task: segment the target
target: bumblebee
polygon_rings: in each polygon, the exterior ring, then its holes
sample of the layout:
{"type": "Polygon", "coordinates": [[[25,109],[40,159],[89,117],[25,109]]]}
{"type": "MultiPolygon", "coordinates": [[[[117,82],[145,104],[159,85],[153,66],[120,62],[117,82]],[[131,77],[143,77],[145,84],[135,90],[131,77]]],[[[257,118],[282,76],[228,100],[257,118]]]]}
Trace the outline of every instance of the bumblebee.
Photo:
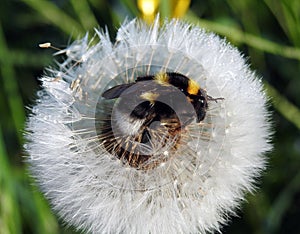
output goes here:
{"type": "MultiPolygon", "coordinates": [[[[119,98],[122,94],[122,98],[128,102],[133,99],[138,99],[142,102],[136,106],[132,111],[130,117],[134,119],[152,119],[159,120],[165,118],[170,118],[175,115],[173,110],[160,101],[157,101],[159,96],[161,100],[165,100],[164,96],[168,96],[169,99],[176,99],[176,103],[172,102],[176,105],[180,104],[181,112],[187,112],[186,107],[187,102],[191,103],[196,114],[196,120],[198,123],[205,118],[208,107],[208,101],[216,101],[224,98],[213,98],[207,94],[205,90],[201,88],[195,81],[179,73],[173,72],[167,72],[165,73],[158,73],[155,75],[143,76],[137,77],[135,82],[127,84],[123,84],[115,86],[105,91],[101,96],[107,99],[112,99],[119,98]],[[176,95],[174,89],[170,89],[170,86],[176,87],[180,91],[186,96],[186,100],[180,100],[179,98],[175,98],[176,95]],[[144,81],[152,81],[155,83],[147,83],[144,81]]],[[[186,113],[186,115],[191,115],[191,113],[186,113]]]]}
{"type": "Polygon", "coordinates": [[[177,150],[180,141],[182,130],[193,121],[200,122],[205,119],[209,101],[216,101],[224,98],[213,98],[193,80],[179,73],[173,72],[161,72],[154,75],[140,76],[132,83],[117,85],[103,92],[102,97],[107,100],[113,99],[117,99],[117,104],[114,110],[106,120],[101,137],[104,141],[104,145],[107,150],[115,155],[125,163],[127,163],[131,166],[142,169],[150,169],[155,167],[161,162],[169,160],[163,154],[157,153],[159,148],[172,145],[170,151],[170,155],[177,150]],[[141,145],[148,150],[142,152],[141,145]]]}

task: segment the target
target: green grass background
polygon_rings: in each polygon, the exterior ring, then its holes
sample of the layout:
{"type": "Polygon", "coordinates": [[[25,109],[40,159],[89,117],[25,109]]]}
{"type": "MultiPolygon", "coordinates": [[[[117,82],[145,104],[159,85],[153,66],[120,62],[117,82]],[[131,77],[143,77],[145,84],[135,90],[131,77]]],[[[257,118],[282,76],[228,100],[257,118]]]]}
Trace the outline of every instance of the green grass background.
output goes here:
{"type": "MultiPolygon", "coordinates": [[[[229,225],[222,229],[223,233],[256,233],[283,233],[300,234],[300,228],[300,99],[300,0],[295,0],[193,0],[185,19],[227,38],[232,43],[238,47],[248,58],[251,65],[263,79],[267,92],[271,99],[270,109],[273,113],[274,129],[274,151],[268,154],[269,164],[259,183],[259,188],[256,193],[247,195],[247,202],[243,203],[237,217],[233,217],[229,225]]],[[[51,211],[48,204],[27,174],[22,147],[24,140],[22,134],[25,120],[30,111],[25,107],[33,105],[40,82],[36,79],[43,74],[44,67],[53,64],[53,50],[39,48],[37,44],[49,41],[57,47],[64,48],[73,40],[82,36],[88,31],[93,35],[93,28],[106,25],[113,38],[118,27],[125,18],[131,19],[139,15],[135,1],[129,0],[115,1],[97,0],[1,0],[0,13],[0,234],[30,233],[37,234],[76,233],[72,227],[66,227],[51,211]]],[[[160,10],[162,17],[168,17],[169,4],[162,4],[160,10]]]]}

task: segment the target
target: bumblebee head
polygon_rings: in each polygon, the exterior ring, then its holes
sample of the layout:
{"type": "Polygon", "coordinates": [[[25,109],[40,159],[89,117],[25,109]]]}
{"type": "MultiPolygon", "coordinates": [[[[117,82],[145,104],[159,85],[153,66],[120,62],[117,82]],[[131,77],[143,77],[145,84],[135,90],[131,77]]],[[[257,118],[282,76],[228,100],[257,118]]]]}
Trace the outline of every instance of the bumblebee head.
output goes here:
{"type": "Polygon", "coordinates": [[[188,96],[189,99],[195,110],[197,117],[197,121],[198,123],[204,119],[206,115],[206,112],[208,108],[207,96],[208,97],[205,90],[201,89],[199,89],[196,95],[192,94],[188,96]]]}
{"type": "Polygon", "coordinates": [[[224,98],[215,98],[208,95],[207,94],[205,89],[199,88],[199,89],[196,95],[189,95],[190,102],[191,102],[194,108],[197,115],[197,122],[199,122],[203,120],[205,118],[208,107],[208,103],[209,101],[213,101],[217,103],[218,100],[224,100],[224,98]]]}

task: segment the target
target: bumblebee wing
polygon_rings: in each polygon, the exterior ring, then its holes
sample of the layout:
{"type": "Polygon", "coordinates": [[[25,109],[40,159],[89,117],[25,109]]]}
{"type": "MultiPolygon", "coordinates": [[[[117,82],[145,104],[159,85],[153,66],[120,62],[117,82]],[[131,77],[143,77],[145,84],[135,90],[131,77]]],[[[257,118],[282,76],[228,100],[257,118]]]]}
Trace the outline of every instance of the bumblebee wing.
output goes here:
{"type": "Polygon", "coordinates": [[[120,97],[120,96],[124,91],[136,83],[130,83],[128,84],[123,84],[115,86],[107,90],[102,93],[102,97],[103,97],[107,99],[114,99],[120,97]]]}

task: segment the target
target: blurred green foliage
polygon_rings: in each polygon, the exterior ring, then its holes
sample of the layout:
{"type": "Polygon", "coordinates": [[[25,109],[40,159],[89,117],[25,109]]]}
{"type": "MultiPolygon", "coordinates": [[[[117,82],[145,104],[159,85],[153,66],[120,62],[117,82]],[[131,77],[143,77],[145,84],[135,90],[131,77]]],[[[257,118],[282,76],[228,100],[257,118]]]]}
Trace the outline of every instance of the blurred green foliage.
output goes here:
{"type": "MultiPolygon", "coordinates": [[[[293,234],[300,233],[300,109],[300,0],[225,0],[195,1],[191,2],[191,7],[185,18],[189,21],[224,36],[241,50],[263,80],[271,101],[270,108],[273,112],[274,130],[274,150],[270,153],[268,166],[259,183],[257,193],[247,195],[247,200],[238,212],[238,217],[233,218],[229,225],[223,228],[223,233],[289,233],[293,234]]],[[[38,48],[39,43],[49,41],[57,47],[64,48],[74,39],[79,38],[89,31],[92,35],[94,27],[107,27],[113,38],[120,23],[126,18],[132,19],[140,14],[133,0],[114,1],[102,0],[2,0],[0,10],[0,111],[1,115],[0,128],[0,233],[6,234],[15,233],[77,233],[71,228],[64,227],[62,223],[51,211],[47,202],[39,192],[28,175],[24,161],[22,129],[29,110],[25,108],[32,105],[40,83],[37,78],[43,74],[44,67],[53,64],[52,51],[38,48]]]]}

